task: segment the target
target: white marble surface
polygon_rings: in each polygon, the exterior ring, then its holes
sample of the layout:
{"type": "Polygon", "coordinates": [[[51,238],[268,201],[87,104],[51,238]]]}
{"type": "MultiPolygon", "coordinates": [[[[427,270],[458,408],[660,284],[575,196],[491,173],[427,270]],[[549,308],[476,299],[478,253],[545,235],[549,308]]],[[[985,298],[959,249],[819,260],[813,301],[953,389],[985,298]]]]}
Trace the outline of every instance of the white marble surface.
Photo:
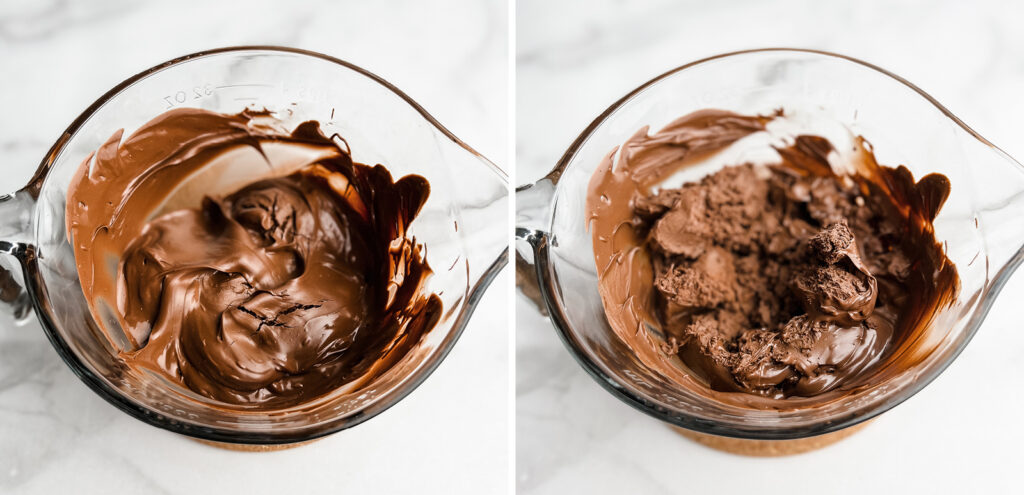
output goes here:
{"type": "MultiPolygon", "coordinates": [[[[794,493],[937,493],[1018,491],[1024,434],[1020,419],[1024,398],[1017,379],[1024,371],[1024,337],[1017,311],[1024,294],[1024,274],[1017,274],[992,309],[984,325],[962,356],[929,387],[846,441],[820,451],[790,458],[760,459],[736,457],[701,447],[669,431],[663,424],[630,408],[600,388],[571,358],[549,326],[522,297],[517,297],[516,478],[521,494],[595,493],[794,493]]],[[[532,181],[551,168],[575,136],[610,103],[646,80],[674,66],[717,53],[754,47],[787,46],[823,49],[852,55],[888,68],[923,87],[975,129],[1018,159],[1024,159],[1024,127],[1018,119],[1024,112],[1024,30],[1024,5],[1018,2],[764,1],[564,1],[520,0],[517,17],[517,183],[532,181]]]]}
{"type": "MultiPolygon", "coordinates": [[[[370,422],[307,446],[277,453],[238,453],[212,448],[138,422],[99,399],[64,366],[35,323],[20,328],[0,327],[0,493],[505,493],[508,466],[508,358],[507,334],[509,278],[503,273],[485,297],[461,341],[432,377],[403,401],[370,422]]],[[[356,63],[390,80],[411,95],[457,135],[497,163],[506,167],[507,99],[507,5],[502,1],[304,2],[167,2],[42,0],[37,2],[0,1],[0,171],[0,193],[22,186],[59,133],[93,100],[124,78],[164,60],[211,47],[244,44],[280,44],[316,50],[356,63]]]]}

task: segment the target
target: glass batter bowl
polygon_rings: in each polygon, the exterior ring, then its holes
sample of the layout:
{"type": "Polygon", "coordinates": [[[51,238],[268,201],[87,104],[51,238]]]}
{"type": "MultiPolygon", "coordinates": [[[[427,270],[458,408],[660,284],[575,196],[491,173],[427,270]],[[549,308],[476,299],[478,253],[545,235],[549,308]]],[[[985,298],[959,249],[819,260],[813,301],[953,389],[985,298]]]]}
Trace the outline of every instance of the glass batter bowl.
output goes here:
{"type": "MultiPolygon", "coordinates": [[[[524,294],[533,294],[580,365],[607,390],[635,408],[674,425],[707,434],[761,440],[795,439],[833,432],[863,422],[901,403],[931,382],[959,355],[983,321],[992,302],[1024,257],[1024,168],[964,124],[922,90],[890,72],[852,58],[808,50],[768,49],[738,52],[709,58],[674,69],[640,86],[605,110],[571,145],[555,168],[542,180],[517,190],[517,270],[524,294]],[[675,386],[663,375],[640,362],[611,329],[602,308],[591,238],[584,214],[588,182],[601,160],[645,124],[654,131],[683,115],[704,108],[719,108],[745,114],[766,114],[783,107],[789,116],[774,131],[777,138],[804,133],[824,135],[841,149],[858,133],[870,142],[881,164],[906,165],[917,179],[933,171],[948,176],[953,192],[935,221],[936,236],[959,271],[961,287],[957,301],[934,316],[921,348],[927,352],[916,366],[825,407],[782,412],[745,409],[711,400],[675,386]]],[[[673,179],[677,183],[695,180],[726,165],[758,160],[756,137],[737,143],[703,165],[685,169],[673,179]]]]}
{"type": "Polygon", "coordinates": [[[380,77],[338,59],[308,51],[276,47],[234,47],[193,54],[158,65],[121,83],[89,107],[58,139],[27,186],[17,192],[0,197],[0,253],[7,270],[0,266],[0,296],[20,319],[33,307],[50,341],[68,366],[95,392],[126,413],[149,424],[205,440],[250,444],[282,444],[306,441],[359,424],[385,410],[415,389],[440,363],[458,339],[484,290],[507,262],[507,179],[504,172],[450,133],[413,100],[380,77]],[[73,251],[65,234],[65,203],[68,184],[83,160],[121,127],[128,134],[160,113],[178,107],[193,107],[234,114],[248,107],[269,109],[290,129],[307,120],[319,120],[325,133],[344,136],[357,162],[385,165],[395,177],[416,173],[429,179],[432,194],[408,231],[427,247],[427,261],[435,272],[425,288],[439,295],[444,305],[444,316],[423,342],[427,352],[411,352],[368,386],[300,411],[266,413],[227,411],[185,398],[164,380],[126,368],[90,313],[77,274],[73,251]]]}

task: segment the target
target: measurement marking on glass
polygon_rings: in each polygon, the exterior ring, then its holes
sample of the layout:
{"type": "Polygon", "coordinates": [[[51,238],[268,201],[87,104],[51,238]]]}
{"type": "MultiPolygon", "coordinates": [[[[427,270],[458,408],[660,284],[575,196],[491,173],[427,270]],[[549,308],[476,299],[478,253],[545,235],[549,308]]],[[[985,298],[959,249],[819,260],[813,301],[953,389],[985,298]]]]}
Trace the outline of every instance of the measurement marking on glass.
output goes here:
{"type": "Polygon", "coordinates": [[[179,105],[183,104],[190,99],[195,100],[213,95],[215,88],[208,84],[192,87],[191,90],[180,90],[170,95],[163,96],[163,100],[168,104],[164,109],[169,109],[179,105]]]}

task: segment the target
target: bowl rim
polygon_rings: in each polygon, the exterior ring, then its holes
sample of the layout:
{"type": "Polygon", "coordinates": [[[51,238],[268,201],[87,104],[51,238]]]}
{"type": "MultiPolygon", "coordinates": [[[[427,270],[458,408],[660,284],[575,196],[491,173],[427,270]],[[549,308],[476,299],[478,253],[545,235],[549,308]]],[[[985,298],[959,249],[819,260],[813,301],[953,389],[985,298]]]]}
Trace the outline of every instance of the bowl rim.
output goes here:
{"type": "MultiPolygon", "coordinates": [[[[50,315],[49,303],[44,290],[46,285],[41,276],[34,244],[19,243],[7,250],[19,260],[25,279],[25,288],[48,340],[71,371],[98,395],[121,411],[147,424],[176,433],[204,440],[235,444],[268,445],[299,443],[317,439],[357,425],[383,412],[399,402],[422,384],[446,358],[461,336],[484,292],[507,263],[508,247],[482,272],[480,279],[471,282],[463,306],[452,325],[447,345],[439,348],[418,373],[390,392],[386,398],[358,411],[352,412],[345,419],[325,428],[322,423],[282,432],[267,431],[245,432],[229,428],[201,425],[142,406],[110,386],[92,371],[61,337],[50,315]]],[[[504,183],[508,184],[508,176],[505,171],[457,137],[408,95],[381,77],[352,63],[318,52],[291,47],[267,45],[243,45],[209,49],[177,57],[144,70],[126,79],[99,97],[73,120],[52,146],[27,184],[15,194],[24,192],[37,199],[45,178],[65,146],[80,128],[99,108],[133,84],[158,72],[192,60],[211,56],[249,52],[297,55],[334,63],[359,74],[382,86],[403,100],[446,137],[476,158],[504,183]]],[[[12,195],[0,196],[0,202],[11,199],[12,195]]]]}
{"type": "Polygon", "coordinates": [[[557,333],[570,354],[591,377],[615,397],[643,413],[670,424],[694,431],[721,436],[755,440],[784,440],[804,438],[833,432],[856,425],[880,415],[915,395],[947,369],[971,341],[987,315],[995,298],[1015,269],[1024,262],[1024,247],[983,287],[980,302],[968,320],[963,341],[927,375],[900,389],[864,413],[860,409],[847,413],[838,421],[830,420],[805,426],[766,429],[738,427],[672,411],[637,394],[604,372],[599,364],[584,352],[571,329],[567,316],[557,301],[554,267],[550,260],[550,245],[548,237],[554,222],[552,212],[559,179],[588,139],[610,116],[642,92],[660,82],[677,74],[720,59],[756,54],[777,54],[814,55],[854,64],[889,77],[921,96],[971,136],[1011,164],[1021,167],[1014,159],[975,131],[922,89],[900,76],[880,67],[853,57],[815,49],[774,47],[734,51],[706,57],[671,69],[643,83],[617,100],[597,116],[574,140],[551,171],[540,180],[551,182],[548,212],[547,232],[531,231],[528,239],[534,250],[534,268],[543,301],[557,333]]]}

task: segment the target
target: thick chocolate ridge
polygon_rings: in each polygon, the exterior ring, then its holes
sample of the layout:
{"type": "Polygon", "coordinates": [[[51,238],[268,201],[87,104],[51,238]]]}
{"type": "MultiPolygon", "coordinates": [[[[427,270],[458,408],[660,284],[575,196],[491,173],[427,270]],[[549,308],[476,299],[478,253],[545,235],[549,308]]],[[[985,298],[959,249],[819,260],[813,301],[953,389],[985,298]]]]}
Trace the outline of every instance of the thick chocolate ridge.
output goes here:
{"type": "Polygon", "coordinates": [[[83,163],[68,191],[67,223],[85,296],[128,366],[157,372],[199,394],[232,407],[275,409],[300,405],[343,387],[349,389],[374,379],[411,351],[440,318],[441,300],[422,289],[430,271],[422,245],[407,236],[407,229],[430,194],[426,178],[410,175],[394,181],[385,167],[354,163],[343,140],[327,138],[314,121],[305,122],[288,134],[266,111],[227,115],[194,109],[180,109],[156,117],[122,142],[120,131],[83,163]],[[127,343],[117,337],[117,327],[123,328],[127,343]]]}
{"type": "Polygon", "coordinates": [[[591,179],[587,207],[602,300],[608,320],[619,339],[645,364],[680,386],[707,397],[735,405],[765,409],[790,409],[820,405],[888,379],[925,358],[927,351],[915,348],[934,313],[954,300],[960,284],[955,269],[935,239],[932,223],[951,188],[946,177],[932,173],[916,183],[907,168],[879,166],[863,139],[857,138],[855,174],[839,176],[827,161],[833,145],[818,136],[798,136],[791,145],[777,149],[781,164],[732,166],[681,188],[654,190],[668,175],[757,131],[777,116],[747,116],[707,109],[683,117],[651,136],[644,127],[605,159],[591,179]]]}

